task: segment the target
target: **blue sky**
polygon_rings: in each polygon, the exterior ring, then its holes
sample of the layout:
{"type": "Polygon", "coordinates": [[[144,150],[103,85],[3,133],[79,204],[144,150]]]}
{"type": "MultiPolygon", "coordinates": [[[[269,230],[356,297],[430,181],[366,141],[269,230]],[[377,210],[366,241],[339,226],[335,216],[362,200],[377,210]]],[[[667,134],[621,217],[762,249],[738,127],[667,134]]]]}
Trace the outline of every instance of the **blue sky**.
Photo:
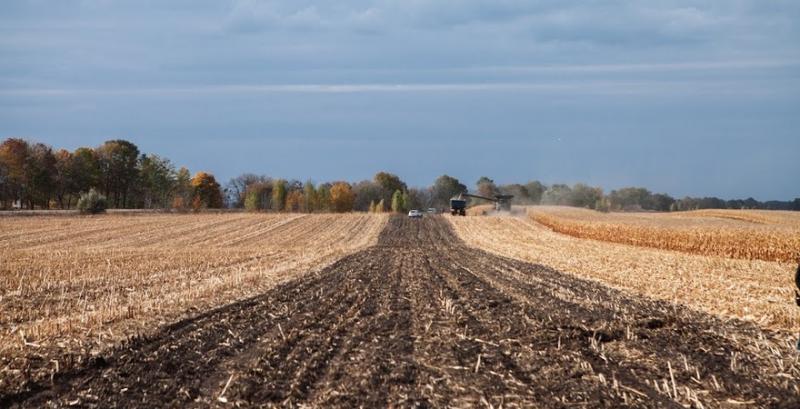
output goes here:
{"type": "Polygon", "coordinates": [[[209,170],[224,181],[244,171],[280,177],[321,180],[361,180],[380,170],[394,171],[413,185],[428,185],[440,174],[450,173],[470,185],[483,174],[503,183],[539,179],[548,182],[585,182],[611,189],[635,184],[671,194],[788,199],[800,196],[800,2],[745,0],[707,1],[568,1],[473,0],[337,1],[214,1],[8,0],[0,3],[0,138],[20,136],[71,149],[121,137],[137,143],[143,151],[161,154],[193,170],[209,170]]]}

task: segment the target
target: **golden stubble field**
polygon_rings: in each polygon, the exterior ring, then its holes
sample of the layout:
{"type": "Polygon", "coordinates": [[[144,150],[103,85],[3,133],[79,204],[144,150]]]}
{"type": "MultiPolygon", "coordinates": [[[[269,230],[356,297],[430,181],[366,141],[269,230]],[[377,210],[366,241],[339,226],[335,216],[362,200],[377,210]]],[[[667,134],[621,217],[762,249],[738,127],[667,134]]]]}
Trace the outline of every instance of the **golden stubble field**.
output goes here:
{"type": "Polygon", "coordinates": [[[552,267],[556,269],[650,297],[682,304],[717,315],[754,321],[763,328],[792,332],[800,328],[800,318],[793,300],[793,274],[797,266],[796,262],[771,260],[778,254],[789,255],[800,235],[800,215],[786,212],[740,211],[709,211],[668,214],[606,214],[580,209],[535,206],[513,217],[509,216],[450,218],[459,236],[469,244],[502,255],[552,267]],[[680,231],[680,236],[670,237],[680,231]]]}
{"type": "Polygon", "coordinates": [[[91,217],[8,217],[0,219],[0,380],[7,371],[32,371],[32,379],[42,371],[63,369],[73,358],[86,356],[109,347],[120,341],[209,308],[263,292],[302,273],[318,270],[344,256],[373,245],[388,219],[386,215],[364,214],[236,214],[145,215],[107,215],[91,217]]]}
{"type": "MultiPolygon", "coordinates": [[[[514,217],[426,217],[421,220],[370,214],[313,215],[281,214],[106,215],[95,217],[10,217],[0,221],[0,407],[104,407],[252,405],[382,407],[415,399],[433,406],[486,405],[560,407],[605,402],[618,406],[768,407],[784,401],[795,406],[800,392],[797,384],[799,359],[787,330],[797,326],[791,299],[792,264],[693,254],[573,237],[555,232],[530,219],[521,207],[514,217]],[[723,319],[718,316],[751,319],[758,324],[723,319]]],[[[743,222],[727,217],[721,223],[743,222]]]]}

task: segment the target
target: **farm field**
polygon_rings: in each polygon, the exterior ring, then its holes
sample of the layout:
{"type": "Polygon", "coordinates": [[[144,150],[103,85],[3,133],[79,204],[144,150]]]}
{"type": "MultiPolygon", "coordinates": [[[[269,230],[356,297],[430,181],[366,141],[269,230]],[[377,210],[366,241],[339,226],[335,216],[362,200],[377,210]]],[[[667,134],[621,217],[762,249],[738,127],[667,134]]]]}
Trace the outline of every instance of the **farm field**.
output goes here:
{"type": "Polygon", "coordinates": [[[371,245],[348,254],[325,267],[284,281],[250,298],[197,313],[93,358],[47,381],[25,386],[19,393],[0,391],[0,406],[24,407],[59,406],[101,407],[186,406],[249,407],[253,406],[372,407],[400,406],[467,407],[621,407],[797,407],[800,403],[798,358],[784,337],[744,321],[723,319],[674,304],[624,292],[547,267],[497,255],[468,245],[457,236],[470,237],[463,230],[474,218],[447,219],[439,216],[415,220],[400,216],[367,222],[384,228],[371,245]]]}
{"type": "Polygon", "coordinates": [[[701,255],[578,238],[557,233],[523,215],[516,217],[471,217],[451,219],[456,232],[468,244],[501,255],[553,267],[558,270],[598,281],[608,285],[658,299],[682,304],[717,315],[753,321],[764,328],[795,332],[800,326],[800,317],[793,303],[793,274],[797,264],[701,255]]]}
{"type": "Polygon", "coordinates": [[[668,213],[603,213],[585,209],[551,206],[528,207],[528,216],[555,231],[576,237],[699,254],[751,260],[759,260],[797,263],[800,258],[800,213],[784,211],[714,210],[668,213]]]}
{"type": "Polygon", "coordinates": [[[16,390],[26,381],[47,378],[56,371],[78,365],[87,356],[98,353],[133,335],[150,333],[157,327],[203,310],[262,292],[298,275],[321,268],[341,257],[374,244],[387,219],[385,215],[277,215],[255,214],[201,214],[197,215],[147,215],[84,217],[14,217],[0,219],[0,393],[16,390]]]}

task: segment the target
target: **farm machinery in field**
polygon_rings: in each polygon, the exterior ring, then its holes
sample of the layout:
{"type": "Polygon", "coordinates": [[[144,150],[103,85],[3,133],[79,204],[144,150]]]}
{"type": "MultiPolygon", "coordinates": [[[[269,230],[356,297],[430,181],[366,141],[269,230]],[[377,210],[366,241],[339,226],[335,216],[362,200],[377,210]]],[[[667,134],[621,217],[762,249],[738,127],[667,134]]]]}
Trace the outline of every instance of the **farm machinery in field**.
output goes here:
{"type": "Polygon", "coordinates": [[[492,198],[483,196],[466,193],[462,193],[450,199],[450,211],[451,215],[458,215],[465,216],[466,212],[467,202],[469,198],[475,198],[484,200],[494,202],[496,212],[497,211],[511,211],[511,199],[515,196],[511,195],[496,195],[492,198]]]}

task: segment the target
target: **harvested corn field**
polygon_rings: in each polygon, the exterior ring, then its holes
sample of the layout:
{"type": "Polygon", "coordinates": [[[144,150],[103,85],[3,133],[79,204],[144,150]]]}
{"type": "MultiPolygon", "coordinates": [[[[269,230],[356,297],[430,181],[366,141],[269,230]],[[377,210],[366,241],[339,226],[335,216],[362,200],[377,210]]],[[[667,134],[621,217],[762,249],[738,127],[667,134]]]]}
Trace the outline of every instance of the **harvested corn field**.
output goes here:
{"type": "Polygon", "coordinates": [[[794,264],[698,255],[578,238],[554,232],[542,225],[521,217],[471,217],[450,219],[460,237],[469,244],[501,255],[550,266],[561,271],[599,281],[606,284],[654,298],[685,305],[714,314],[753,321],[762,327],[795,332],[800,326],[800,318],[792,300],[794,264]]]}
{"type": "Polygon", "coordinates": [[[149,337],[136,339],[47,381],[24,387],[20,392],[0,394],[0,405],[19,407],[64,406],[99,407],[209,407],[295,406],[330,407],[567,407],[575,405],[597,407],[724,407],[796,407],[800,402],[798,361],[788,344],[753,325],[737,321],[729,322],[679,306],[631,295],[541,266],[498,256],[464,245],[441,216],[416,220],[394,216],[383,231],[376,245],[344,257],[322,270],[292,279],[249,299],[204,312],[162,328],[149,337]]]}
{"type": "Polygon", "coordinates": [[[74,364],[85,356],[106,349],[117,342],[198,311],[260,293],[298,275],[321,268],[344,256],[374,244],[388,217],[384,215],[324,215],[200,214],[196,215],[149,215],[82,217],[13,217],[0,220],[0,375],[0,390],[14,390],[22,381],[40,379],[74,364]]]}
{"type": "Polygon", "coordinates": [[[602,213],[584,209],[548,206],[528,207],[528,213],[531,218],[555,231],[576,237],[705,255],[727,257],[749,260],[758,260],[797,263],[800,259],[800,213],[794,212],[738,211],[705,211],[664,214],[660,213],[602,213]]]}

